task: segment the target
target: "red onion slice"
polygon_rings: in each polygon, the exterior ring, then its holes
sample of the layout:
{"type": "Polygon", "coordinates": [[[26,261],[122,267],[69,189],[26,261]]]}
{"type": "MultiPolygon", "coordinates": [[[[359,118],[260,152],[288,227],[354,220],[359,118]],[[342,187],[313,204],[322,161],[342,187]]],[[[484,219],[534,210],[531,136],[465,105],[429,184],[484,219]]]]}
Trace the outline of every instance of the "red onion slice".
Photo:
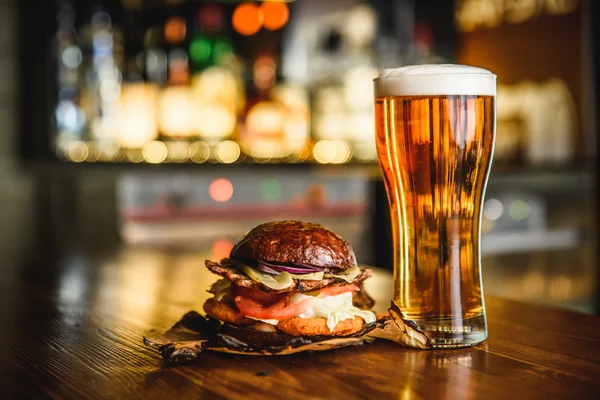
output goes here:
{"type": "Polygon", "coordinates": [[[287,266],[279,266],[279,267],[275,269],[280,272],[288,272],[288,273],[300,275],[313,273],[319,271],[313,271],[300,268],[298,268],[287,266]]]}
{"type": "Polygon", "coordinates": [[[310,264],[296,263],[282,264],[275,262],[264,260],[257,260],[245,259],[240,261],[260,271],[275,275],[284,272],[301,275],[324,271],[329,271],[329,268],[317,266],[310,264]]]}
{"type": "Polygon", "coordinates": [[[266,265],[262,263],[257,263],[256,269],[267,273],[276,275],[281,273],[286,272],[294,274],[303,274],[312,273],[315,271],[309,271],[302,269],[292,267],[284,266],[277,266],[271,267],[266,265]]]}
{"type": "Polygon", "coordinates": [[[275,270],[269,267],[262,263],[258,263],[256,267],[256,269],[260,270],[260,271],[275,275],[280,274],[280,271],[275,270]]]}
{"type": "Polygon", "coordinates": [[[306,264],[304,265],[292,264],[288,265],[278,264],[268,261],[260,260],[259,263],[268,268],[280,272],[286,272],[294,274],[306,274],[323,271],[324,268],[306,264]]]}

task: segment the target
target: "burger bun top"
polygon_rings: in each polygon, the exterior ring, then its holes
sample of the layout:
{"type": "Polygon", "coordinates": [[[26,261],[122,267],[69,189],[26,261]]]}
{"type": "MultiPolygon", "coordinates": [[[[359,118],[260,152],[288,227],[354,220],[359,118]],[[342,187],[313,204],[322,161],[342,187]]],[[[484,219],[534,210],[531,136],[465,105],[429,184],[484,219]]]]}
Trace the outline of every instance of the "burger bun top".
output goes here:
{"type": "Polygon", "coordinates": [[[337,234],[318,224],[292,220],[268,222],[257,226],[244,235],[231,251],[230,257],[236,259],[265,260],[273,263],[292,264],[308,264],[326,268],[344,270],[356,266],[356,258],[350,245],[337,234]]]}

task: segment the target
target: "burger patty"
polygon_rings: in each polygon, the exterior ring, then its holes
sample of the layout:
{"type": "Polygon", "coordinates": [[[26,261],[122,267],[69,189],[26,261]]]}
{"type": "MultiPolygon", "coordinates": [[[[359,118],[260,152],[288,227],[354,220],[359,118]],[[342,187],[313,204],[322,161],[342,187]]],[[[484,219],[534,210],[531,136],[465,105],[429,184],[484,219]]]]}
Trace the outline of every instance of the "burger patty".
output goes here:
{"type": "MultiPolygon", "coordinates": [[[[293,279],[293,284],[281,290],[275,290],[270,288],[259,282],[254,281],[245,274],[232,266],[226,265],[222,265],[218,263],[207,260],[206,267],[212,272],[228,279],[237,286],[248,288],[259,289],[265,292],[274,293],[286,293],[295,291],[304,292],[308,292],[321,289],[330,286],[342,286],[350,283],[338,278],[327,278],[320,280],[301,280],[293,279]]],[[[371,276],[371,268],[364,268],[352,283],[359,283],[365,280],[371,276]]]]}
{"type": "Polygon", "coordinates": [[[218,320],[229,323],[239,325],[250,325],[256,323],[256,320],[248,318],[241,314],[235,305],[222,301],[211,298],[206,301],[203,307],[207,315],[218,320]]]}

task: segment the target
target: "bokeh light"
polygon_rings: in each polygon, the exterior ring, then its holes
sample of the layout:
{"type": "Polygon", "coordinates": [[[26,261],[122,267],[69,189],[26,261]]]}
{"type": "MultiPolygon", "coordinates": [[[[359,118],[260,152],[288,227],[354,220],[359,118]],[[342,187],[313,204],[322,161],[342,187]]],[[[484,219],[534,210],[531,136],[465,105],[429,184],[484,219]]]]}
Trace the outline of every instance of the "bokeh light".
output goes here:
{"type": "Polygon", "coordinates": [[[122,146],[130,148],[141,148],[147,141],[155,140],[158,136],[158,125],[156,119],[156,103],[158,100],[158,88],[156,85],[140,83],[128,83],[122,87],[120,97],[117,102],[116,107],[116,119],[117,141],[122,146]]]}
{"type": "Polygon", "coordinates": [[[168,57],[165,51],[161,49],[153,48],[147,51],[146,58],[146,73],[149,81],[157,83],[164,83],[166,82],[168,66],[168,57]]]}
{"type": "Polygon", "coordinates": [[[182,86],[175,86],[163,90],[159,104],[159,122],[161,130],[167,135],[175,137],[184,137],[189,135],[191,127],[191,120],[193,115],[192,108],[192,101],[189,88],[182,86]]]}
{"type": "Polygon", "coordinates": [[[89,152],[87,145],[81,141],[72,141],[68,146],[66,150],[66,157],[71,161],[78,163],[85,161],[88,156],[89,152]]]}
{"type": "Polygon", "coordinates": [[[252,158],[257,162],[261,163],[265,163],[269,162],[274,159],[282,158],[286,155],[286,149],[284,143],[278,140],[261,139],[257,139],[249,146],[248,151],[252,158]]]}
{"type": "Polygon", "coordinates": [[[217,148],[217,157],[219,161],[226,164],[230,164],[238,160],[240,156],[241,152],[239,145],[235,141],[228,140],[228,141],[221,142],[217,148]]]}
{"type": "Polygon", "coordinates": [[[191,144],[188,151],[191,161],[198,164],[206,162],[210,156],[210,147],[206,142],[198,141],[191,144]]]}
{"type": "Polygon", "coordinates": [[[266,29],[273,30],[277,30],[283,27],[287,22],[289,18],[289,11],[288,6],[284,2],[274,1],[265,1],[261,7],[262,12],[264,21],[263,20],[263,24],[266,29]]]}
{"type": "Polygon", "coordinates": [[[346,163],[351,160],[353,154],[350,145],[345,141],[340,140],[334,141],[335,149],[335,156],[332,162],[334,164],[341,164],[346,163]]]}
{"type": "Polygon", "coordinates": [[[88,162],[98,162],[101,156],[101,152],[100,148],[98,144],[94,142],[88,142],[87,144],[88,150],[88,154],[85,161],[88,162]]]}
{"type": "Polygon", "coordinates": [[[181,48],[177,48],[172,50],[169,54],[168,59],[168,68],[169,82],[173,85],[187,84],[189,79],[189,71],[188,52],[181,48]]]}
{"type": "Polygon", "coordinates": [[[282,190],[282,186],[280,182],[276,179],[265,179],[261,184],[260,189],[261,197],[266,200],[278,200],[281,196],[282,190]]]}
{"type": "Polygon", "coordinates": [[[190,47],[190,55],[193,61],[198,64],[202,64],[206,63],[210,59],[211,53],[211,45],[210,41],[203,37],[197,37],[192,40],[190,47]]]}
{"type": "Polygon", "coordinates": [[[232,23],[235,30],[242,35],[249,36],[258,32],[263,24],[263,14],[261,8],[253,3],[241,3],[234,11],[232,18],[232,23]]]}
{"type": "Polygon", "coordinates": [[[74,69],[78,68],[83,60],[83,56],[81,51],[79,47],[75,46],[68,46],[62,53],[61,59],[63,63],[67,68],[74,69]]]}
{"type": "Polygon", "coordinates": [[[80,132],[83,128],[85,124],[85,115],[82,109],[71,101],[61,101],[56,108],[56,117],[58,129],[65,130],[71,132],[80,132]]]}
{"type": "Polygon", "coordinates": [[[232,44],[225,40],[221,39],[216,39],[213,45],[212,58],[215,64],[222,64],[228,61],[230,56],[234,52],[232,44]]]}
{"type": "Polygon", "coordinates": [[[167,160],[176,163],[182,163],[188,161],[189,146],[187,142],[183,141],[176,141],[172,142],[167,142],[167,149],[168,151],[167,156],[167,160]]]}
{"type": "Polygon", "coordinates": [[[219,5],[215,4],[208,4],[201,8],[198,12],[198,24],[202,27],[203,31],[211,33],[220,31],[223,27],[224,17],[224,13],[222,9],[219,5]]]}
{"type": "Polygon", "coordinates": [[[339,140],[321,140],[314,145],[313,152],[313,157],[318,163],[325,164],[340,164],[348,162],[352,157],[352,150],[346,141],[339,140]]]}
{"type": "Polygon", "coordinates": [[[144,159],[142,153],[143,152],[138,149],[128,149],[127,152],[127,158],[130,162],[135,163],[141,163],[144,159]]]}
{"type": "Polygon", "coordinates": [[[519,199],[512,202],[509,207],[509,215],[513,220],[518,221],[522,221],[528,218],[530,210],[529,211],[529,206],[527,202],[519,199]]]}
{"type": "Polygon", "coordinates": [[[235,114],[224,107],[219,105],[206,105],[195,108],[194,123],[194,131],[206,139],[222,139],[231,135],[235,128],[237,122],[235,114]]]}
{"type": "Polygon", "coordinates": [[[318,163],[324,164],[331,163],[335,158],[335,146],[332,141],[326,140],[321,140],[314,145],[313,152],[313,156],[318,163]]]}
{"type": "Polygon", "coordinates": [[[212,258],[215,260],[220,260],[229,257],[231,251],[234,245],[231,241],[223,239],[215,241],[212,247],[212,258]]]}
{"type": "Polygon", "coordinates": [[[271,88],[275,84],[276,74],[276,64],[274,59],[270,56],[261,56],[254,62],[253,71],[254,81],[257,87],[264,90],[271,88]]]}
{"type": "Polygon", "coordinates": [[[142,154],[145,161],[152,164],[157,164],[161,163],[166,159],[168,152],[167,148],[165,144],[159,141],[152,141],[145,144],[142,149],[142,154]]]}
{"type": "Polygon", "coordinates": [[[234,189],[232,183],[226,179],[220,178],[211,182],[208,189],[209,194],[212,199],[217,202],[225,202],[229,201],[232,197],[234,193],[234,189]]]}
{"type": "Polygon", "coordinates": [[[118,156],[119,150],[119,146],[115,143],[106,142],[106,143],[98,143],[100,154],[100,162],[112,162],[116,160],[118,156]]]}
{"type": "Polygon", "coordinates": [[[180,17],[172,17],[166,22],[165,27],[165,37],[168,42],[173,43],[178,43],[182,42],[185,38],[187,32],[186,23],[184,19],[180,17]]]}
{"type": "Polygon", "coordinates": [[[116,80],[108,79],[101,82],[100,87],[100,97],[106,102],[112,103],[116,102],[119,98],[121,91],[121,84],[116,80]]]}
{"type": "Polygon", "coordinates": [[[286,114],[283,106],[274,102],[260,102],[251,108],[247,116],[246,121],[247,129],[252,133],[266,136],[275,137],[282,135],[284,131],[284,126],[286,119],[286,114]]]}
{"type": "Polygon", "coordinates": [[[233,112],[241,107],[244,100],[243,95],[240,91],[243,84],[241,80],[231,71],[225,68],[219,67],[210,67],[199,73],[194,75],[191,83],[191,87],[196,103],[201,105],[208,104],[220,105],[228,108],[233,112]]]}
{"type": "Polygon", "coordinates": [[[375,38],[377,30],[377,17],[376,12],[373,7],[365,2],[363,2],[353,7],[348,13],[347,19],[342,27],[345,37],[353,48],[360,48],[369,45],[375,38]]]}
{"type": "Polygon", "coordinates": [[[491,198],[485,202],[483,212],[486,218],[490,220],[497,220],[502,216],[504,209],[502,202],[496,199],[491,198]]]}

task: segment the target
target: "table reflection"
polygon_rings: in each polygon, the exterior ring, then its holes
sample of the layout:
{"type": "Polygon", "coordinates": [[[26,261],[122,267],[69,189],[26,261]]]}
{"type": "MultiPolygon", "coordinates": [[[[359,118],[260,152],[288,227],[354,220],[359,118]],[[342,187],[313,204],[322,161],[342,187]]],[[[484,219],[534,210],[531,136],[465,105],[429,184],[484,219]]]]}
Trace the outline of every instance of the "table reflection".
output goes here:
{"type": "MultiPolygon", "coordinates": [[[[404,348],[388,341],[379,340],[371,344],[317,353],[267,357],[249,357],[207,352],[199,363],[166,368],[157,352],[143,345],[142,336],[152,330],[165,331],[190,309],[200,311],[209,294],[205,291],[217,278],[204,267],[205,258],[215,259],[210,246],[199,246],[198,251],[153,247],[125,247],[116,253],[100,254],[32,254],[20,268],[8,268],[0,281],[0,297],[5,300],[0,340],[9,349],[7,361],[0,364],[3,380],[33,393],[32,398],[44,398],[41,388],[58,395],[73,389],[64,382],[65,376],[75,377],[83,383],[84,393],[121,393],[126,397],[177,397],[197,396],[242,398],[246,393],[274,393],[283,398],[328,398],[348,398],[349,393],[361,398],[498,398],[513,395],[502,385],[511,384],[523,398],[588,393],[595,391],[597,371],[593,362],[596,325],[590,316],[488,298],[490,339],[475,348],[427,351],[404,348]],[[267,370],[268,376],[256,375],[267,370]]],[[[385,312],[391,295],[390,272],[375,270],[373,276],[366,284],[366,289],[376,299],[376,311],[385,312]]]]}
{"type": "Polygon", "coordinates": [[[125,248],[120,251],[115,259],[102,263],[96,284],[103,289],[96,297],[94,306],[103,312],[104,316],[110,318],[111,315],[127,315],[132,321],[142,326],[164,327],[176,321],[166,316],[181,315],[192,309],[201,312],[203,303],[211,296],[206,291],[217,278],[204,267],[204,260],[211,257],[208,252],[193,253],[146,248],[125,248]]]}
{"type": "MultiPolygon", "coordinates": [[[[175,321],[166,316],[181,315],[190,310],[202,311],[202,305],[211,295],[206,291],[219,277],[211,273],[204,265],[206,259],[214,259],[213,251],[186,252],[162,249],[129,247],[122,249],[114,259],[104,261],[99,264],[97,277],[87,276],[77,271],[78,264],[74,261],[65,268],[60,278],[61,291],[69,291],[60,300],[84,305],[90,292],[95,293],[93,300],[93,308],[101,311],[104,318],[108,318],[112,315],[127,315],[131,321],[141,325],[164,326],[175,321]],[[94,290],[93,286],[101,289],[94,290]]],[[[386,313],[391,297],[390,272],[374,269],[373,277],[365,283],[365,289],[376,301],[375,311],[379,313],[386,313]]]]}

